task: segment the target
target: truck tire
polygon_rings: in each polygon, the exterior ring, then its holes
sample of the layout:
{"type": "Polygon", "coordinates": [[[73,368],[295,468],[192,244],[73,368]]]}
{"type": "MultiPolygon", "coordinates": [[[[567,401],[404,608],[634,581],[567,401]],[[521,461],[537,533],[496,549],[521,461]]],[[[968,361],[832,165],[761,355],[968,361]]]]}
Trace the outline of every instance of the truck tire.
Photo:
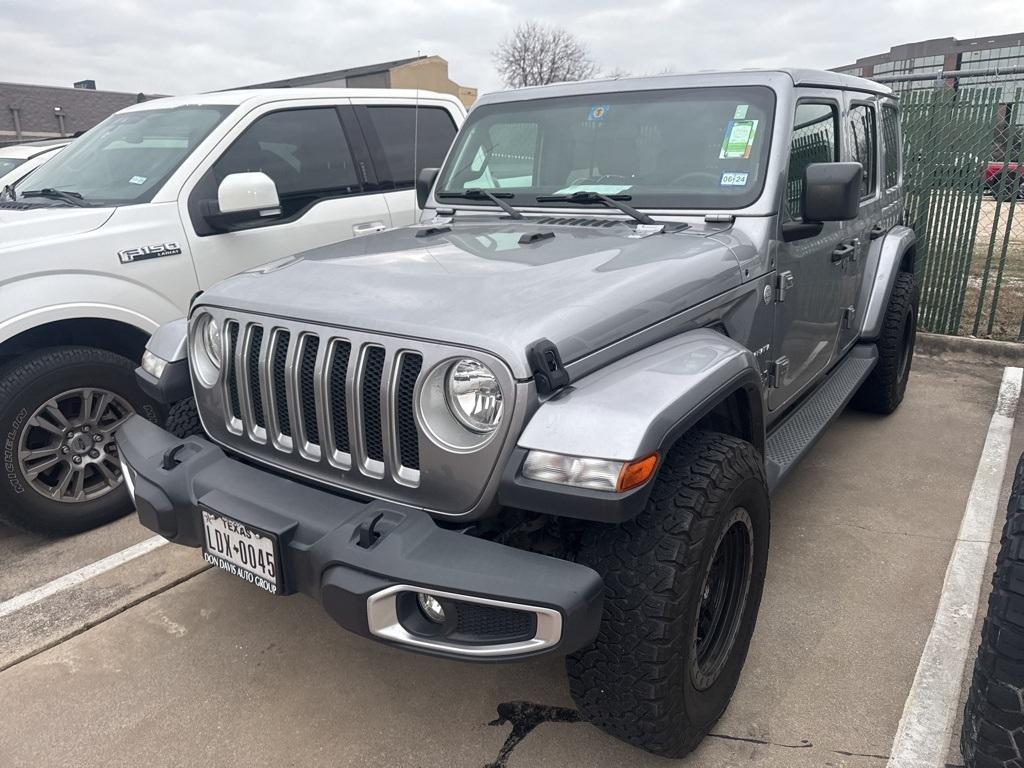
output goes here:
{"type": "Polygon", "coordinates": [[[598,636],[591,645],[566,657],[571,694],[583,716],[609,734],[660,756],[679,758],[693,750],[725,711],[736,686],[754,628],[765,576],[769,541],[769,498],[760,457],[749,443],[725,434],[700,431],[685,436],[665,457],[647,505],[636,518],[618,526],[589,527],[583,535],[578,561],[599,572],[605,583],[604,611],[598,636]]]}
{"type": "Polygon", "coordinates": [[[877,344],[879,359],[874,369],[853,397],[852,404],[858,409],[883,414],[890,414],[896,410],[904,396],[912,364],[917,322],[917,293],[914,275],[901,271],[896,277],[877,344]]]}
{"type": "Polygon", "coordinates": [[[3,437],[3,478],[0,482],[0,516],[8,522],[35,532],[62,534],[84,531],[133,511],[129,495],[123,485],[114,437],[117,426],[136,412],[158,422],[161,409],[136,387],[133,362],[109,351],[86,347],[58,347],[35,351],[17,359],[0,373],[0,427],[3,437]]]}
{"type": "Polygon", "coordinates": [[[1024,730],[1024,708],[1020,693],[1024,688],[1024,456],[1018,464],[1001,541],[978,654],[975,662],[972,682],[965,707],[961,739],[961,748],[967,768],[999,768],[1024,765],[1024,748],[1019,739],[1024,730]]]}
{"type": "Polygon", "coordinates": [[[204,432],[200,421],[195,399],[191,397],[177,403],[171,407],[166,422],[166,430],[178,438],[185,438],[191,436],[202,436],[204,432]]]}

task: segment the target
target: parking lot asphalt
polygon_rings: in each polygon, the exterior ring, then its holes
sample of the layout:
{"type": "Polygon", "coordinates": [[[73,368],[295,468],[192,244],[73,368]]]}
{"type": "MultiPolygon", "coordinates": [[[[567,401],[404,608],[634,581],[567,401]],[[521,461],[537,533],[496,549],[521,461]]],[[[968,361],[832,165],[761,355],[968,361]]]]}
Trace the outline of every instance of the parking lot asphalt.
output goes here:
{"type": "MultiPolygon", "coordinates": [[[[198,551],[167,545],[0,620],[0,766],[99,766],[180,765],[431,766],[657,766],[671,764],[613,740],[574,716],[560,658],[487,666],[442,661],[387,648],[343,632],[306,597],[275,598],[226,574],[203,567],[198,551]]],[[[770,565],[760,616],[738,691],[709,739],[682,766],[885,766],[931,623],[993,409],[1003,369],[917,358],[905,403],[888,419],[847,411],[774,496],[770,565]]],[[[0,528],[0,602],[151,537],[130,517],[87,535],[51,541],[0,528]]],[[[1011,468],[1024,448],[1024,420],[1018,418],[1010,454],[1011,468]]]]}

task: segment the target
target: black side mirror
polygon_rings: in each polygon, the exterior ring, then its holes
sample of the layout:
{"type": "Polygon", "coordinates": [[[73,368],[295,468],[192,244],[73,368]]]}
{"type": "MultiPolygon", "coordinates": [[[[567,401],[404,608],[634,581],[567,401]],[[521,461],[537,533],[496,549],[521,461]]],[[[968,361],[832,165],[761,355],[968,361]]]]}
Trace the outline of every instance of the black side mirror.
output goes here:
{"type": "Polygon", "coordinates": [[[827,163],[813,163],[806,166],[803,188],[802,213],[805,222],[843,221],[856,219],[859,212],[863,169],[860,163],[852,162],[831,162],[827,163]]]}
{"type": "Polygon", "coordinates": [[[439,168],[423,168],[419,174],[416,183],[416,188],[417,204],[420,209],[425,209],[430,193],[439,173],[439,168]]]}

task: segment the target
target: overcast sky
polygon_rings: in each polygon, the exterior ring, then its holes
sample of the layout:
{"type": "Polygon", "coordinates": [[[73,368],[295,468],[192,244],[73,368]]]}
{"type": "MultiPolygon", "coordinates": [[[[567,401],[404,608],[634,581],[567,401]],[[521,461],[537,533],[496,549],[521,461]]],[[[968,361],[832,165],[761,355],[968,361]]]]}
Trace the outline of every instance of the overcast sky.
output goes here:
{"type": "Polygon", "coordinates": [[[943,36],[972,37],[1024,30],[1023,0],[898,0],[670,0],[646,3],[633,0],[385,0],[147,0],[0,0],[0,80],[57,85],[92,77],[101,89],[154,93],[185,94],[426,54],[437,54],[449,60],[452,79],[485,92],[501,87],[490,54],[507,31],[521,20],[534,19],[567,27],[584,40],[604,72],[616,68],[637,74],[717,68],[790,65],[828,68],[850,63],[858,57],[885,51],[895,44],[943,36]]]}

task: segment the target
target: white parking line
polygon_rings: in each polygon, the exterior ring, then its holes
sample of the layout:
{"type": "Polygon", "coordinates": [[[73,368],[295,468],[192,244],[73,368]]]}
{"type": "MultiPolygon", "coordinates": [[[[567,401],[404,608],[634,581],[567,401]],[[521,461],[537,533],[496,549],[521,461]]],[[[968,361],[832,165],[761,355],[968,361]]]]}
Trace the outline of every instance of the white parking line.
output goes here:
{"type": "Polygon", "coordinates": [[[967,659],[998,508],[1024,372],[1021,367],[1006,367],[996,405],[955,545],[947,569],[938,607],[894,741],[887,768],[936,768],[944,765],[960,695],[960,686],[967,659]]]}
{"type": "Polygon", "coordinates": [[[162,537],[155,536],[123,550],[19,595],[0,603],[0,619],[60,592],[73,587],[150,552],[169,542],[162,537]]]}

